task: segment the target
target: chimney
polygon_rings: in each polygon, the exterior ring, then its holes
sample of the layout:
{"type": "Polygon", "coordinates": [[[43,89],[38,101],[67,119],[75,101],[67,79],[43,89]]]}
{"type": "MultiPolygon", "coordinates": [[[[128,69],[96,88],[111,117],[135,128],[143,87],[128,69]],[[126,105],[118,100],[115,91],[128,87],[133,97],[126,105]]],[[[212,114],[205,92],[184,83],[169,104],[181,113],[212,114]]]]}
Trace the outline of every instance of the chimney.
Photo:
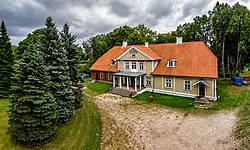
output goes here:
{"type": "Polygon", "coordinates": [[[176,37],[176,45],[181,45],[182,43],[182,37],[176,37]]]}
{"type": "Polygon", "coordinates": [[[122,45],[122,48],[126,48],[127,44],[127,42],[125,40],[122,45]]]}
{"type": "Polygon", "coordinates": [[[145,42],[145,47],[148,48],[149,47],[149,43],[147,42],[145,42]]]}

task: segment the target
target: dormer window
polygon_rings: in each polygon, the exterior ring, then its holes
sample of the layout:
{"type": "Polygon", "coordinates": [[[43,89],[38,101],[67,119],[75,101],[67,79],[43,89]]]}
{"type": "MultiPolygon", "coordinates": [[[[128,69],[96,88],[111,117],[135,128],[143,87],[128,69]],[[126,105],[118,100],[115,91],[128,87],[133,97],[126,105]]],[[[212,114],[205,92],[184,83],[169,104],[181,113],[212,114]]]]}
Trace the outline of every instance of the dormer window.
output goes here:
{"type": "Polygon", "coordinates": [[[114,66],[116,65],[117,61],[115,60],[110,60],[112,61],[111,65],[114,66]]]}
{"type": "Polygon", "coordinates": [[[176,59],[170,59],[172,60],[168,60],[167,65],[167,67],[175,67],[176,59]]]}

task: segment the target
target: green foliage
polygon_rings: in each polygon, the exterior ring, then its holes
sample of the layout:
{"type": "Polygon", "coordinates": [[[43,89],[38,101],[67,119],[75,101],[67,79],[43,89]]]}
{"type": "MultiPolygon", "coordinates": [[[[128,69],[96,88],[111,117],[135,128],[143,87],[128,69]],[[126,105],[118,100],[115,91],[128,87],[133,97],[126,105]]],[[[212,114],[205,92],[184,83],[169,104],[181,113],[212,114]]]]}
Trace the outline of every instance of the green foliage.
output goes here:
{"type": "Polygon", "coordinates": [[[28,34],[26,38],[22,41],[19,42],[17,47],[15,48],[13,52],[14,52],[14,58],[15,60],[19,60],[21,57],[21,56],[28,47],[30,44],[35,45],[37,45],[40,41],[40,36],[42,32],[42,29],[37,29],[35,30],[31,33],[28,34]]]}
{"type": "Polygon", "coordinates": [[[58,123],[64,123],[68,121],[74,115],[75,111],[75,109],[74,104],[76,99],[71,88],[72,83],[71,83],[69,75],[69,71],[68,62],[66,51],[63,47],[57,30],[55,25],[51,17],[48,17],[45,23],[46,27],[42,30],[41,41],[41,47],[40,47],[44,54],[45,65],[46,65],[48,71],[51,78],[51,90],[56,100],[57,104],[57,108],[59,115],[58,123]]]}
{"type": "Polygon", "coordinates": [[[151,101],[150,102],[155,104],[159,104],[175,108],[180,108],[185,110],[186,109],[194,108],[194,102],[192,98],[187,98],[175,96],[171,96],[163,94],[148,92],[144,92],[136,97],[137,100],[141,100],[144,101],[149,102],[149,97],[151,96],[153,97],[151,101]]]}
{"type": "Polygon", "coordinates": [[[94,92],[100,94],[102,94],[108,92],[109,88],[113,87],[112,86],[112,85],[108,83],[94,82],[96,83],[91,83],[87,84],[88,89],[89,89],[94,92]]]}
{"type": "Polygon", "coordinates": [[[140,44],[144,44],[144,42],[155,43],[156,33],[147,27],[143,25],[139,25],[133,28],[126,25],[115,29],[111,32],[107,34],[103,34],[92,37],[82,43],[85,56],[84,59],[89,62],[86,68],[88,70],[85,72],[89,72],[89,69],[97,59],[114,46],[116,46],[121,45],[123,41],[127,41],[130,45],[140,44]]]}
{"type": "Polygon", "coordinates": [[[174,43],[176,40],[176,36],[174,34],[176,33],[172,32],[174,33],[169,34],[171,33],[163,34],[158,34],[156,37],[155,43],[159,44],[162,43],[174,43]]]}
{"type": "Polygon", "coordinates": [[[9,36],[7,32],[6,25],[5,27],[4,21],[1,22],[0,33],[0,98],[7,97],[8,97],[9,91],[10,93],[11,79],[12,68],[13,62],[12,49],[9,36]]]}
{"type": "Polygon", "coordinates": [[[49,143],[38,147],[32,148],[28,148],[27,146],[17,145],[11,141],[9,137],[6,133],[8,126],[8,118],[7,111],[9,103],[9,100],[1,99],[0,102],[0,116],[1,120],[0,127],[0,150],[28,150],[30,149],[52,150],[100,150],[101,134],[101,129],[102,125],[98,109],[94,103],[93,103],[91,98],[87,98],[85,97],[82,108],[78,109],[76,114],[71,121],[65,124],[59,126],[58,133],[54,139],[49,143]]]}
{"type": "Polygon", "coordinates": [[[53,95],[49,91],[49,86],[48,82],[50,78],[47,73],[43,64],[42,52],[36,50],[34,46],[30,46],[22,55],[20,60],[15,64],[14,69],[15,73],[13,77],[12,96],[10,101],[9,126],[9,133],[14,141],[24,144],[31,145],[38,145],[43,144],[49,142],[53,138],[56,133],[57,129],[56,125],[57,121],[56,103],[53,95]]]}
{"type": "MultiPolygon", "coordinates": [[[[60,32],[61,36],[62,44],[65,51],[66,49],[66,54],[68,69],[69,67],[69,77],[71,82],[73,86],[78,86],[78,82],[80,79],[80,77],[78,73],[78,64],[80,63],[79,58],[79,51],[76,44],[74,44],[76,40],[76,36],[71,34],[69,31],[69,24],[66,23],[64,26],[62,31],[60,32]]],[[[73,91],[75,99],[74,106],[75,108],[79,108],[81,105],[81,100],[82,98],[80,89],[77,88],[73,90],[73,91]]]]}

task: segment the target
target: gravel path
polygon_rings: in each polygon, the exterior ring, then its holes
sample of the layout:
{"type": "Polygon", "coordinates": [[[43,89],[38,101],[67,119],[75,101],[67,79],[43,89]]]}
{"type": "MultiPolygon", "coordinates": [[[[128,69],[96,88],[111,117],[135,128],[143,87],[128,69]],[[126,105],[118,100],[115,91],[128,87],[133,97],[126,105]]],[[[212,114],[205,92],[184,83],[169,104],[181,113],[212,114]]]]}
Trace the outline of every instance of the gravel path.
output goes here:
{"type": "MultiPolygon", "coordinates": [[[[111,94],[104,94],[94,98],[94,100],[100,110],[111,118],[115,123],[111,124],[124,132],[128,140],[127,142],[121,142],[121,147],[124,147],[122,143],[126,144],[128,148],[149,150],[184,149],[205,149],[209,150],[224,149],[234,149],[234,142],[232,136],[231,136],[236,122],[236,118],[234,112],[221,112],[210,115],[196,115],[190,114],[186,116],[180,111],[174,110],[170,108],[162,108],[152,105],[145,104],[139,101],[134,101],[128,98],[123,97],[111,94]]],[[[112,137],[116,130],[111,132],[104,129],[103,132],[103,142],[107,141],[107,137],[112,137]]],[[[102,122],[111,122],[104,118],[102,122]]],[[[107,149],[107,143],[105,143],[106,147],[102,147],[102,149],[107,149]]]]}

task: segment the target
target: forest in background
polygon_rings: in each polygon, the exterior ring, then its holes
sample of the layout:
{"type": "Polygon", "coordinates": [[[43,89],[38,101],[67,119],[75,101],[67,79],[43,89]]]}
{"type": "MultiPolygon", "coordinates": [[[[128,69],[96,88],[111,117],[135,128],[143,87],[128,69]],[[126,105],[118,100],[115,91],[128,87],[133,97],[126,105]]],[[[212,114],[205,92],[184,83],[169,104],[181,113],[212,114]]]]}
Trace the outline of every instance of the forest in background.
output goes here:
{"type": "Polygon", "coordinates": [[[194,17],[192,22],[182,24],[178,26],[176,30],[169,33],[157,33],[146,26],[142,24],[132,27],[126,25],[116,28],[111,33],[97,35],[88,39],[81,44],[84,52],[81,58],[87,62],[87,66],[81,72],[89,73],[89,69],[95,61],[112,47],[121,45],[123,41],[127,41],[129,45],[145,44],[143,42],[149,42],[149,44],[170,43],[175,42],[176,36],[182,36],[184,42],[195,41],[204,41],[204,42],[218,58],[219,76],[224,78],[229,77],[240,76],[241,71],[245,68],[249,67],[250,59],[250,12],[248,8],[238,3],[231,6],[226,3],[221,3],[217,2],[213,9],[206,14],[194,17]]]}

